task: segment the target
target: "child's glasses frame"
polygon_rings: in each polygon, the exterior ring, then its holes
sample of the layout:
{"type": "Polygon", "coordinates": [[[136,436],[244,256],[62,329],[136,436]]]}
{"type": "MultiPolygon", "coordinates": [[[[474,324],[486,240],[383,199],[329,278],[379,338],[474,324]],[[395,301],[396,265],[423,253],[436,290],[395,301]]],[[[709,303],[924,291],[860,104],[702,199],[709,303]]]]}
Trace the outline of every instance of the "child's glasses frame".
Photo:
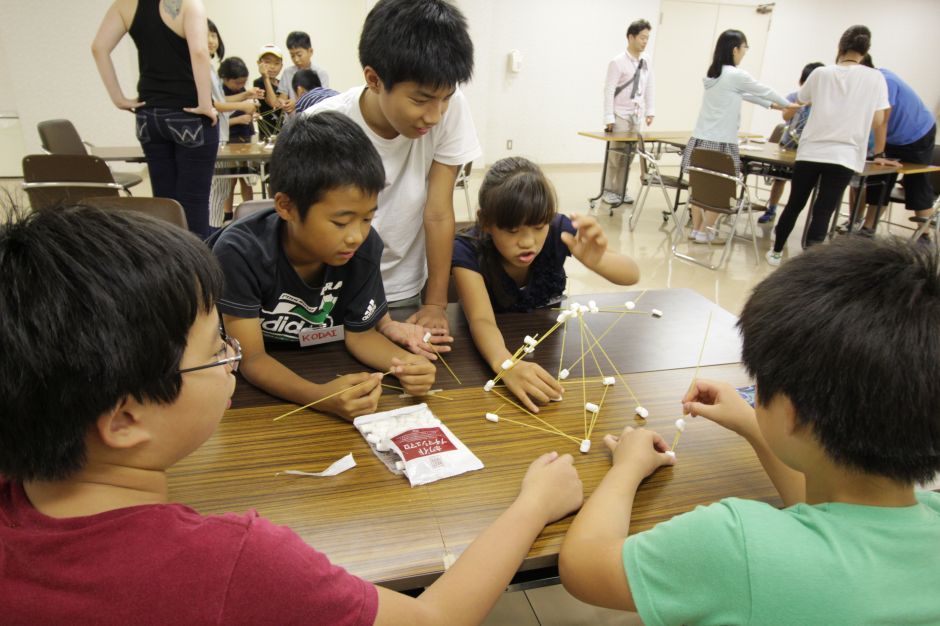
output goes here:
{"type": "Polygon", "coordinates": [[[218,366],[227,366],[232,373],[238,370],[239,363],[242,358],[242,350],[240,344],[236,338],[220,333],[225,345],[217,354],[218,358],[216,361],[202,365],[178,370],[179,374],[191,372],[210,368],[218,366]],[[228,356],[230,349],[235,354],[232,356],[228,356]]]}

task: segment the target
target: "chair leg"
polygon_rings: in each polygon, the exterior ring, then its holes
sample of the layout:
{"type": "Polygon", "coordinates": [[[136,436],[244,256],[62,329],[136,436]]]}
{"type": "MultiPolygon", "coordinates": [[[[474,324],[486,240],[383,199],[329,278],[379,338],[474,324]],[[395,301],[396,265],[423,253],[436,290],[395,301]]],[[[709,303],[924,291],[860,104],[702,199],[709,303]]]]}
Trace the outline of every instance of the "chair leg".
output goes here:
{"type": "Polygon", "coordinates": [[[466,203],[467,209],[468,221],[474,221],[474,218],[472,214],[472,208],[468,182],[464,180],[463,188],[465,196],[466,203]]]}
{"type": "Polygon", "coordinates": [[[628,221],[629,230],[632,231],[634,230],[638,221],[640,213],[641,213],[650,190],[650,184],[643,184],[633,207],[630,214],[628,221]]]}

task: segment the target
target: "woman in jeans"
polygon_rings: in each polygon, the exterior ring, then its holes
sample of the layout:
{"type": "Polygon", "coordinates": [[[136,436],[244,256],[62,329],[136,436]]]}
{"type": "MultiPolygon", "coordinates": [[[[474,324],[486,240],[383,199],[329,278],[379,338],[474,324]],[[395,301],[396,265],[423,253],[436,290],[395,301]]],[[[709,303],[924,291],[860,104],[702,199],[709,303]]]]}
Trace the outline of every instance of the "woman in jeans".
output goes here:
{"type": "Polygon", "coordinates": [[[845,31],[839,41],[836,64],[816,69],[801,87],[797,95],[799,101],[813,107],[800,139],[794,169],[789,200],[776,226],[774,247],[765,256],[771,266],[779,265],[788,238],[813,189],[818,183],[819,191],[813,204],[807,246],[819,243],[825,239],[832,214],[838,207],[854,173],[861,173],[865,166],[869,134],[875,134],[875,154],[884,152],[886,135],[885,112],[890,107],[886,82],[881,73],[861,63],[871,47],[871,33],[867,27],[858,24],[845,31]]]}
{"type": "Polygon", "coordinates": [[[201,0],[116,0],[106,14],[92,45],[92,51],[100,74],[113,103],[120,109],[134,111],[136,115],[136,133],[145,154],[154,196],[173,198],[183,206],[190,230],[203,238],[209,234],[208,209],[210,187],[219,141],[216,113],[212,105],[207,20],[201,0]],[[137,99],[124,97],[110,54],[127,32],[137,45],[140,74],[137,99]]]}

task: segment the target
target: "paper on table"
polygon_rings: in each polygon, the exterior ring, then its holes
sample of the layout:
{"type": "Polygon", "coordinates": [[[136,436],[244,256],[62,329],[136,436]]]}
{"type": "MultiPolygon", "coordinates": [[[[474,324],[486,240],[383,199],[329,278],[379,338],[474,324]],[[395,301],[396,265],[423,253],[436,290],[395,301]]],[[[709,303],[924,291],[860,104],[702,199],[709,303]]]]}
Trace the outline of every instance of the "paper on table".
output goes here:
{"type": "Polygon", "coordinates": [[[277,472],[275,476],[286,475],[320,477],[328,477],[337,475],[350,469],[357,465],[351,452],[332,464],[325,471],[314,473],[295,470],[289,470],[277,472]]]}

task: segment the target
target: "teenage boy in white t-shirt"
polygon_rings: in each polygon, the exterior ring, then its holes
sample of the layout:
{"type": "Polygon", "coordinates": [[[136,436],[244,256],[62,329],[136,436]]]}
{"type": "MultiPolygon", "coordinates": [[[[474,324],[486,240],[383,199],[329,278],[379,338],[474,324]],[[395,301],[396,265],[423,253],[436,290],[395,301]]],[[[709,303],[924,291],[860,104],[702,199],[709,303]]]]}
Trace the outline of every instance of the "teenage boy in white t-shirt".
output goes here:
{"type": "MultiPolygon", "coordinates": [[[[465,19],[458,9],[443,0],[380,0],[367,16],[359,43],[359,55],[366,83],[311,107],[305,114],[313,115],[326,110],[337,110],[347,115],[363,128],[384,162],[388,185],[379,195],[380,208],[373,223],[386,245],[380,269],[390,307],[421,303],[420,309],[406,321],[433,331],[435,343],[451,340],[445,312],[454,234],[453,187],[460,166],[482,155],[467,101],[457,87],[471,78],[473,66],[473,48],[465,19]]],[[[424,330],[399,324],[386,315],[378,324],[379,331],[416,352],[434,358],[421,341],[424,330]]]]}
{"type": "Polygon", "coordinates": [[[864,25],[855,25],[846,30],[840,39],[836,64],[816,69],[801,87],[797,97],[801,103],[812,105],[812,113],[807,120],[798,146],[789,199],[776,227],[774,247],[765,254],[768,264],[778,267],[789,235],[814,188],[818,185],[818,194],[813,204],[807,246],[822,242],[827,234],[832,213],[836,210],[853,175],[864,170],[870,131],[875,135],[875,153],[883,153],[886,136],[886,111],[890,109],[886,80],[881,73],[860,63],[870,48],[871,32],[864,25]]]}

